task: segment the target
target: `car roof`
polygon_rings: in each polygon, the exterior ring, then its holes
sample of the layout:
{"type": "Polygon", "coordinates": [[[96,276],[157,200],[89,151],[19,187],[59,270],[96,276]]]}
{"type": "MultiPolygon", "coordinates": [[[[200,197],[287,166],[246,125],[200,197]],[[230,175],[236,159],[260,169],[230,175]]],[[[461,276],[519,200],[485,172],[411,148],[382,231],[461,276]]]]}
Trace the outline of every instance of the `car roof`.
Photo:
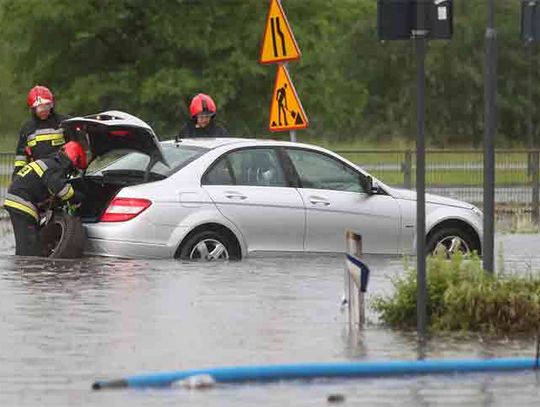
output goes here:
{"type": "Polygon", "coordinates": [[[212,149],[224,146],[231,146],[233,145],[238,147],[249,146],[270,146],[274,145],[279,146],[294,146],[299,147],[303,146],[315,149],[327,150],[318,146],[310,144],[278,140],[268,139],[246,138],[224,137],[218,138],[182,138],[177,141],[173,140],[168,140],[160,142],[164,145],[179,143],[182,145],[212,149]]]}

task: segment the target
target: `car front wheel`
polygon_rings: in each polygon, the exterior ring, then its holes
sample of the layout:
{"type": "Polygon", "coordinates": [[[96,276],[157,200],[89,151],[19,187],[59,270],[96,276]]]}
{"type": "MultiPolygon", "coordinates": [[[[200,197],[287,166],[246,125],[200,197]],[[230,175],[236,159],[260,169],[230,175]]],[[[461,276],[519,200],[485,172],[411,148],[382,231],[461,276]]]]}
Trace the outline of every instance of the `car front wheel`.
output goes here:
{"type": "Polygon", "coordinates": [[[459,252],[466,256],[470,255],[473,251],[478,249],[475,245],[472,237],[465,231],[458,228],[443,228],[429,237],[426,247],[427,254],[430,254],[434,256],[441,256],[449,259],[451,255],[459,252]]]}
{"type": "Polygon", "coordinates": [[[183,246],[180,253],[180,258],[186,260],[208,261],[227,260],[234,260],[239,259],[239,255],[232,242],[227,237],[216,231],[202,231],[192,235],[183,246]]]}

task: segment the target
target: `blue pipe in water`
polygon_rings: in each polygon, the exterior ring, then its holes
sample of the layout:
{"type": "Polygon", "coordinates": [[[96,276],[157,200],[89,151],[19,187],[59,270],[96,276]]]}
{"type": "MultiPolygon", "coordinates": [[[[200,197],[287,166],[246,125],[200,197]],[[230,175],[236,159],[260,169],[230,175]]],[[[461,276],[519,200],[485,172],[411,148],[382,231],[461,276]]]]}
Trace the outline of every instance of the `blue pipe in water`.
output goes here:
{"type": "Polygon", "coordinates": [[[209,375],[218,383],[233,383],[255,381],[270,381],[300,379],[330,378],[373,377],[425,374],[472,372],[501,371],[531,370],[539,368],[538,358],[501,358],[499,359],[473,359],[390,361],[340,362],[273,365],[236,366],[176,371],[129,376],[122,379],[97,381],[93,383],[92,389],[132,387],[159,387],[170,386],[173,382],[197,375],[209,375]]]}

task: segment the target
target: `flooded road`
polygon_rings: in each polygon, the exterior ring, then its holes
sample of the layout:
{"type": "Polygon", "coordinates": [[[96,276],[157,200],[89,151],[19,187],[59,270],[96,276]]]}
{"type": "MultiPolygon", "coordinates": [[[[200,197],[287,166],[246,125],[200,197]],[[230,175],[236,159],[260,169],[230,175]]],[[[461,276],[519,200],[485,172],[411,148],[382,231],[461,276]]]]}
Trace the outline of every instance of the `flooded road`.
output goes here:
{"type": "MultiPolygon", "coordinates": [[[[341,311],[339,305],[344,286],[343,277],[344,262],[342,256],[256,256],[241,262],[199,264],[168,260],[161,261],[88,258],[76,261],[16,258],[13,254],[13,242],[7,225],[0,225],[0,316],[0,406],[152,406],[177,405],[232,406],[325,406],[328,394],[339,393],[345,395],[345,405],[406,405],[537,405],[540,394],[540,376],[533,372],[520,373],[451,375],[373,379],[298,381],[269,384],[220,385],[205,391],[183,389],[91,391],[92,381],[160,371],[251,364],[399,359],[418,359],[419,351],[414,335],[393,331],[378,324],[376,315],[368,311],[369,325],[360,333],[349,333],[346,313],[341,311]]],[[[429,358],[456,358],[506,356],[535,357],[535,339],[486,341],[476,336],[445,335],[431,340],[422,352],[429,358]]],[[[539,235],[506,235],[498,237],[496,247],[504,258],[504,270],[540,271],[539,235]]],[[[402,259],[372,263],[371,295],[390,291],[389,277],[402,269],[402,259]]]]}

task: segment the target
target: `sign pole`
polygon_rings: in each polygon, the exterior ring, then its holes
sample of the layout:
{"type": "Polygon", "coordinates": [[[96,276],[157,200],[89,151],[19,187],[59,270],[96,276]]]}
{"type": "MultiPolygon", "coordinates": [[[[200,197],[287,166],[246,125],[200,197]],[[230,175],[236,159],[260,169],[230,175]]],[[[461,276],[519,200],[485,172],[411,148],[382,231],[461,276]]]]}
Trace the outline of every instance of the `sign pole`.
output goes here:
{"type": "Polygon", "coordinates": [[[497,37],[495,25],[495,0],[488,0],[487,27],[485,35],[485,65],[484,69],[485,77],[484,101],[485,105],[484,158],[484,179],[483,210],[484,214],[483,223],[483,243],[482,247],[483,267],[487,272],[494,273],[494,195],[495,173],[495,164],[494,141],[496,130],[496,106],[497,70],[496,72],[497,37]]]}
{"type": "Polygon", "coordinates": [[[297,141],[296,136],[296,130],[291,130],[290,133],[290,140],[291,142],[295,142],[297,141]]]}

